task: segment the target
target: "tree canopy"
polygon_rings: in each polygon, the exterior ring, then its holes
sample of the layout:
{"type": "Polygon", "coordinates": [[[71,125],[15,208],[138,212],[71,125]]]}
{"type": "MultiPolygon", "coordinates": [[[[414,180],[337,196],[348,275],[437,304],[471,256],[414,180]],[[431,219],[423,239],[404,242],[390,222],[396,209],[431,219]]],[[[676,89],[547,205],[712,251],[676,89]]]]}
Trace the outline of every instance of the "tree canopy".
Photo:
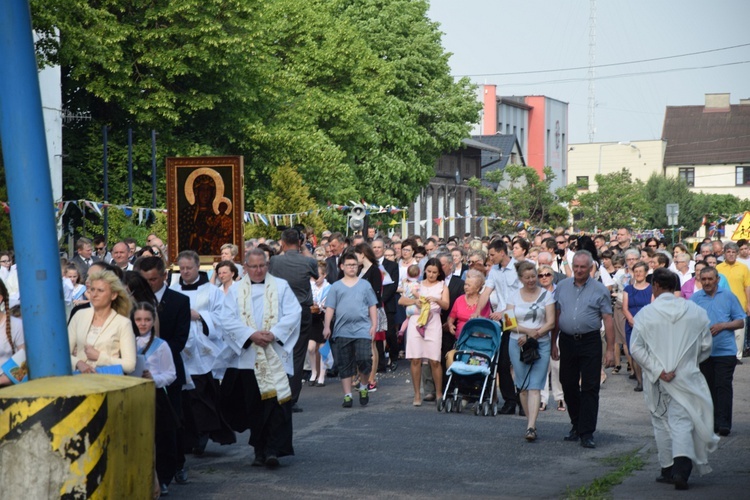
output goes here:
{"type": "MultiPolygon", "coordinates": [[[[63,103],[66,110],[90,112],[91,121],[66,125],[64,133],[64,194],[67,199],[101,198],[101,127],[109,126],[110,184],[111,202],[124,203],[127,128],[134,129],[135,204],[150,205],[150,130],[156,130],[159,171],[166,156],[244,154],[247,210],[268,196],[273,173],[282,165],[293,165],[317,204],[363,198],[381,204],[408,204],[433,174],[435,161],[441,153],[458,146],[478,117],[479,106],[469,80],[453,81],[437,25],[428,19],[426,0],[264,0],[253,2],[238,0],[88,0],[31,0],[34,28],[41,34],[61,33],[59,44],[44,36],[36,48],[45,63],[59,63],[63,71],[63,103]]],[[[158,203],[164,205],[164,173],[160,173],[158,203]]]]}

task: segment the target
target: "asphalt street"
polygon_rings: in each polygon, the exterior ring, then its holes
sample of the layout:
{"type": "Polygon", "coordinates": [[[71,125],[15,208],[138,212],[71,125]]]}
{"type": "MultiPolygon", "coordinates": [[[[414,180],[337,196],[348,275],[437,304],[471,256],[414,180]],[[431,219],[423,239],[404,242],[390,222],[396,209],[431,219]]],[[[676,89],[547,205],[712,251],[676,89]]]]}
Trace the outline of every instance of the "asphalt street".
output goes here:
{"type": "Polygon", "coordinates": [[[247,444],[248,433],[239,435],[237,444],[221,447],[210,442],[203,457],[188,456],[189,484],[171,484],[169,497],[190,499],[273,498],[561,498],[620,467],[618,458],[637,451],[647,464],[610,490],[608,498],[746,498],[750,472],[750,399],[747,388],[750,381],[750,360],[735,370],[734,424],[730,437],[722,438],[718,450],[710,456],[712,474],[691,477],[689,491],[675,491],[672,486],[655,483],[659,468],[650,420],[642,395],[633,391],[634,383],[625,372],[610,375],[602,387],[595,451],[562,440],[570,428],[567,412],[556,411],[553,402],[537,421],[538,441],[531,443],[524,441],[525,417],[516,416],[477,417],[472,413],[439,413],[433,403],[414,408],[407,362],[402,360],[398,371],[380,376],[378,391],[371,394],[369,406],[360,407],[355,396],[354,409],[341,409],[342,390],[338,379],[329,379],[325,387],[304,387],[299,401],[305,412],[294,414],[295,456],[281,459],[281,466],[274,470],[250,467],[253,451],[247,444]]]}

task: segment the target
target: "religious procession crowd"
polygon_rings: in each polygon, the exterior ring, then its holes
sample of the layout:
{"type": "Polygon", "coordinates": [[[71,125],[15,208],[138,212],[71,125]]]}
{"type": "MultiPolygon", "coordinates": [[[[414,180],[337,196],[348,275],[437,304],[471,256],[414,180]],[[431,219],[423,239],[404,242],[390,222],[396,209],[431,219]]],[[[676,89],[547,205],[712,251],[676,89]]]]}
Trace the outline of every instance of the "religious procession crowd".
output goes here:
{"type": "MultiPolygon", "coordinates": [[[[733,372],[748,350],[745,328],[750,295],[750,242],[705,241],[693,252],[680,242],[670,248],[654,237],[635,243],[628,228],[591,236],[572,235],[561,229],[529,235],[525,229],[512,236],[430,238],[381,236],[373,228],[352,237],[326,231],[319,236],[298,227],[284,230],[279,241],[253,239],[246,241],[242,263],[236,245],[223,244],[219,261],[208,271],[201,270],[199,254],[191,250],[181,251],[170,269],[163,240],[152,233],[142,247],[132,238],[108,246],[103,237],[78,239],[75,256],[60,258],[72,368],[81,373],[121,373],[152,379],[156,388],[155,496],[168,494],[171,481],[186,484],[185,453],[202,454],[209,440],[222,444],[235,443],[235,432],[249,431],[255,466],[278,467],[280,457],[293,455],[292,414],[303,410],[297,402],[303,385],[324,386],[328,376],[340,379],[343,407],[366,406],[378,388],[378,373],[396,370],[404,358],[412,376],[415,408],[432,401],[443,408],[444,382],[454,346],[468,320],[483,317],[501,323],[511,315],[515,319],[502,336],[496,379],[502,404],[498,413],[525,415],[527,422],[523,440],[536,441],[538,415],[549,408],[568,413],[572,427],[564,439],[594,449],[600,387],[610,375],[626,371],[650,409],[661,469],[657,481],[686,490],[693,467],[701,474],[708,472],[708,454],[732,428],[733,372]],[[536,360],[524,362],[524,351],[534,351],[536,360]]],[[[0,367],[23,353],[24,343],[17,272],[11,250],[0,252],[0,367]]],[[[0,376],[0,386],[18,382],[7,369],[0,376]]]]}

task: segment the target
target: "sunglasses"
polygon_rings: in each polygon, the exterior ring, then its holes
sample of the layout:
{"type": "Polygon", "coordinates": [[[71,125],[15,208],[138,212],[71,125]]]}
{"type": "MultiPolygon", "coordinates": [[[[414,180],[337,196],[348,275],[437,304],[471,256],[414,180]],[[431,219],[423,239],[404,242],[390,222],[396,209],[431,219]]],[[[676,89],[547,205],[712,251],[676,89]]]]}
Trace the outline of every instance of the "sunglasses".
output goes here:
{"type": "Polygon", "coordinates": [[[552,277],[552,274],[550,273],[542,273],[538,274],[539,279],[540,278],[543,278],[552,277]]]}
{"type": "Polygon", "coordinates": [[[568,242],[564,241],[556,241],[557,244],[565,244],[568,242]]]}
{"type": "Polygon", "coordinates": [[[473,265],[481,263],[484,263],[480,260],[475,260],[471,261],[468,261],[468,263],[469,265],[473,265]]]}

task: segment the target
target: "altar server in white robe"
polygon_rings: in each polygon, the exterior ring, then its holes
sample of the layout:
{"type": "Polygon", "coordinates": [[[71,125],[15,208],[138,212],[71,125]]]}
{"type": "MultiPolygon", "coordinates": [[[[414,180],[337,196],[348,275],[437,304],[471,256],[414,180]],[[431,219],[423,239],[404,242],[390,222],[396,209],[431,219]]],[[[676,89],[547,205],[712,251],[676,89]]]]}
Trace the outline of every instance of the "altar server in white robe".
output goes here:
{"type": "Polygon", "coordinates": [[[184,426],[181,433],[181,445],[185,452],[191,451],[197,455],[202,455],[209,438],[222,445],[236,443],[236,438],[234,433],[221,415],[219,385],[212,375],[212,370],[223,345],[221,338],[221,332],[217,330],[211,308],[214,286],[210,284],[206,275],[199,272],[200,259],[197,253],[190,249],[179,253],[177,261],[180,271],[180,278],[170,288],[187,296],[190,300],[191,321],[188,340],[180,355],[185,366],[187,382],[184,388],[182,401],[184,426]]]}

